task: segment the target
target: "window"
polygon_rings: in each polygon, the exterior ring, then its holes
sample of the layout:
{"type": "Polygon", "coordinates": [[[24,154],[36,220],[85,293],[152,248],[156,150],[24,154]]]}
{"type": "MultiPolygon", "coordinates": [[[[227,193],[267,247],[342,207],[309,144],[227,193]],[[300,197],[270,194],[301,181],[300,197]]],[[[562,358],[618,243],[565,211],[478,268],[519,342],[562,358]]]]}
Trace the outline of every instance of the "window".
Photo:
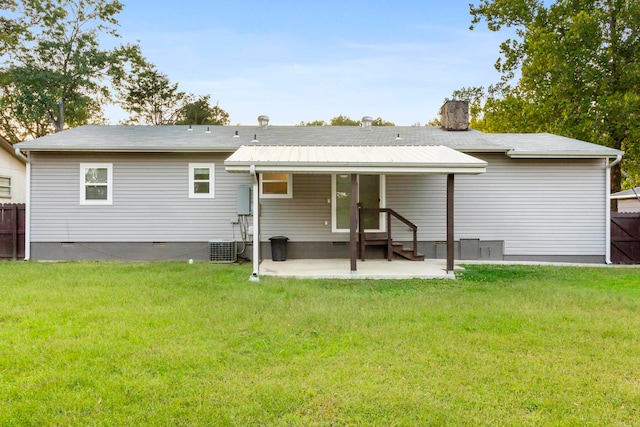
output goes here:
{"type": "MultiPolygon", "coordinates": [[[[350,203],[351,199],[350,174],[338,174],[332,176],[332,232],[349,232],[350,224],[350,203]]],[[[365,208],[385,208],[385,203],[384,197],[385,193],[385,175],[358,175],[358,184],[359,190],[358,201],[362,203],[365,208]]],[[[383,219],[383,214],[373,214],[364,214],[363,221],[365,230],[370,231],[384,231],[386,227],[383,219]]]]}
{"type": "Polygon", "coordinates": [[[189,198],[214,198],[214,173],[215,169],[214,164],[210,163],[189,163],[189,198]]]}
{"type": "Polygon", "coordinates": [[[11,197],[11,179],[10,177],[0,176],[0,197],[6,198],[11,197]]]}
{"type": "Polygon", "coordinates": [[[292,175],[287,173],[261,173],[260,190],[260,198],[292,198],[292,175]]]}
{"type": "Polygon", "coordinates": [[[112,205],[112,188],[113,184],[112,171],[112,164],[108,163],[89,163],[80,165],[81,186],[80,187],[80,204],[87,205],[112,205]]]}

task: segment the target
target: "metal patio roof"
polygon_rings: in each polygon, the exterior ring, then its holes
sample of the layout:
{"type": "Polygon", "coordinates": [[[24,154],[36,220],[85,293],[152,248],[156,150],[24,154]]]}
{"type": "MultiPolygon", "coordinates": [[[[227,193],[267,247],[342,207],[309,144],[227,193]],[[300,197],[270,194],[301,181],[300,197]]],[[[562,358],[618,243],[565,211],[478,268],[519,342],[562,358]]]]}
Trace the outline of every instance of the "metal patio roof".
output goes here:
{"type": "Polygon", "coordinates": [[[423,174],[478,174],[486,172],[487,162],[444,146],[404,146],[400,145],[388,146],[276,146],[252,145],[241,147],[225,161],[225,169],[230,172],[250,172],[252,167],[257,172],[319,173],[423,174]]]}

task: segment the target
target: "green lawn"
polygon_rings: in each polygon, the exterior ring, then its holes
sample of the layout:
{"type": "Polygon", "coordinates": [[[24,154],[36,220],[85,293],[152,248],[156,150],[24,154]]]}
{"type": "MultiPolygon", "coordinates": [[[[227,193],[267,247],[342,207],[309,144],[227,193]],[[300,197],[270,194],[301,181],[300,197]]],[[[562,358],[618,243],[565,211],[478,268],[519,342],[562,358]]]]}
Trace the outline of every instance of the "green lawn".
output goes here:
{"type": "Polygon", "coordinates": [[[250,267],[195,263],[126,264],[122,263],[0,263],[0,426],[92,425],[117,426],[161,425],[274,425],[278,426],[339,425],[512,425],[623,426],[640,425],[640,268],[586,268],[469,266],[457,281],[387,281],[291,280],[263,277],[260,283],[249,282],[250,267]]]}

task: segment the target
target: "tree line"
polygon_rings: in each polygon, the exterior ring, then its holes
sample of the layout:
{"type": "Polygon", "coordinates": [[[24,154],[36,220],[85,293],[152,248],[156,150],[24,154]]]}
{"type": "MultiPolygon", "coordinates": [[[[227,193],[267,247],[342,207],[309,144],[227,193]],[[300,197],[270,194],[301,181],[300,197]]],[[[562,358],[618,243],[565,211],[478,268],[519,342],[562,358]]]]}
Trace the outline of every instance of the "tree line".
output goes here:
{"type": "Polygon", "coordinates": [[[103,48],[104,37],[119,38],[117,16],[125,6],[117,0],[0,0],[1,15],[0,56],[4,59],[0,69],[0,132],[9,141],[16,142],[89,123],[104,123],[103,108],[107,103],[118,103],[129,115],[126,124],[168,124],[172,123],[229,124],[229,114],[217,104],[211,106],[210,95],[197,95],[185,93],[153,64],[144,57],[138,44],[119,44],[112,48],[103,48]]]}
{"type": "Polygon", "coordinates": [[[473,128],[486,132],[547,132],[591,142],[625,151],[624,162],[612,169],[612,192],[640,185],[640,2],[623,0],[559,0],[552,2],[537,0],[482,0],[476,5],[470,4],[471,29],[482,23],[491,31],[504,31],[511,36],[500,45],[500,55],[495,66],[501,74],[500,82],[488,87],[464,87],[452,93],[452,98],[469,100],[471,124],[473,128]]]}
{"type": "MultiPolygon", "coordinates": [[[[180,124],[202,124],[225,125],[230,123],[229,113],[216,103],[212,104],[210,95],[197,95],[183,91],[143,55],[138,43],[119,44],[112,48],[103,48],[103,38],[119,39],[117,15],[125,8],[119,0],[0,0],[1,14],[0,55],[4,60],[0,68],[0,134],[13,143],[86,124],[105,124],[103,109],[110,102],[118,105],[130,115],[121,123],[153,125],[180,124]]],[[[359,121],[340,115],[330,120],[330,125],[360,125],[359,121]]],[[[393,123],[377,118],[373,125],[388,125],[393,123]]],[[[321,119],[304,125],[327,125],[321,119]]]]}
{"type": "MultiPolygon", "coordinates": [[[[298,124],[301,126],[362,126],[362,120],[354,120],[347,116],[341,115],[332,118],[328,123],[323,120],[318,120],[307,122],[302,121],[298,124]]],[[[395,123],[385,120],[380,117],[372,120],[371,125],[374,126],[395,126],[395,123]]]]}
{"type": "MultiPolygon", "coordinates": [[[[500,81],[488,87],[464,87],[452,93],[452,98],[470,100],[471,127],[486,132],[547,132],[597,143],[625,151],[624,163],[612,170],[612,191],[620,191],[623,180],[627,187],[640,183],[640,2],[624,0],[482,0],[470,5],[471,29],[482,23],[492,31],[508,30],[509,37],[500,45],[500,55],[495,66],[501,74],[500,81]]],[[[229,124],[229,114],[216,103],[212,105],[210,95],[196,95],[184,92],[143,55],[137,43],[125,43],[104,49],[103,37],[119,38],[117,16],[125,6],[117,0],[0,0],[0,58],[0,132],[8,141],[16,142],[88,123],[104,123],[103,108],[107,103],[117,103],[128,113],[127,124],[229,124]]],[[[359,121],[340,115],[327,122],[320,120],[299,123],[306,126],[339,125],[361,125],[359,121]]],[[[378,117],[372,125],[394,125],[378,117]]]]}

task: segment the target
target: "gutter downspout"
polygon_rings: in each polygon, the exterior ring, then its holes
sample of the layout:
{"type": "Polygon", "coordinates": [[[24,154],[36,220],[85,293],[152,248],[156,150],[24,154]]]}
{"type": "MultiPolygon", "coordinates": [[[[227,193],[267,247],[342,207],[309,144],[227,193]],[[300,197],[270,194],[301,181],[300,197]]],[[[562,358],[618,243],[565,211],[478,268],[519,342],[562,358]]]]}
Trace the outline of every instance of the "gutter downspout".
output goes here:
{"type": "Polygon", "coordinates": [[[253,200],[253,210],[252,214],[253,216],[253,251],[252,255],[253,261],[253,272],[249,280],[253,282],[259,282],[259,244],[260,246],[259,231],[259,180],[255,169],[255,165],[250,165],[250,173],[252,178],[253,186],[252,196],[253,200]]]}
{"type": "MultiPolygon", "coordinates": [[[[31,155],[30,152],[27,152],[26,175],[26,193],[25,216],[25,255],[24,260],[26,261],[30,260],[31,254],[31,213],[30,215],[31,207],[31,164],[30,159],[31,155]]],[[[17,148],[16,151],[20,151],[17,148]]]]}
{"type": "Polygon", "coordinates": [[[611,177],[610,172],[612,167],[619,163],[622,159],[622,155],[620,153],[610,164],[607,158],[606,175],[606,200],[605,207],[606,205],[605,214],[605,264],[611,264],[611,203],[610,205],[611,177]]]}
{"type": "Polygon", "coordinates": [[[17,157],[18,157],[24,161],[26,163],[28,163],[28,158],[23,155],[19,148],[15,148],[14,150],[17,157]]]}

